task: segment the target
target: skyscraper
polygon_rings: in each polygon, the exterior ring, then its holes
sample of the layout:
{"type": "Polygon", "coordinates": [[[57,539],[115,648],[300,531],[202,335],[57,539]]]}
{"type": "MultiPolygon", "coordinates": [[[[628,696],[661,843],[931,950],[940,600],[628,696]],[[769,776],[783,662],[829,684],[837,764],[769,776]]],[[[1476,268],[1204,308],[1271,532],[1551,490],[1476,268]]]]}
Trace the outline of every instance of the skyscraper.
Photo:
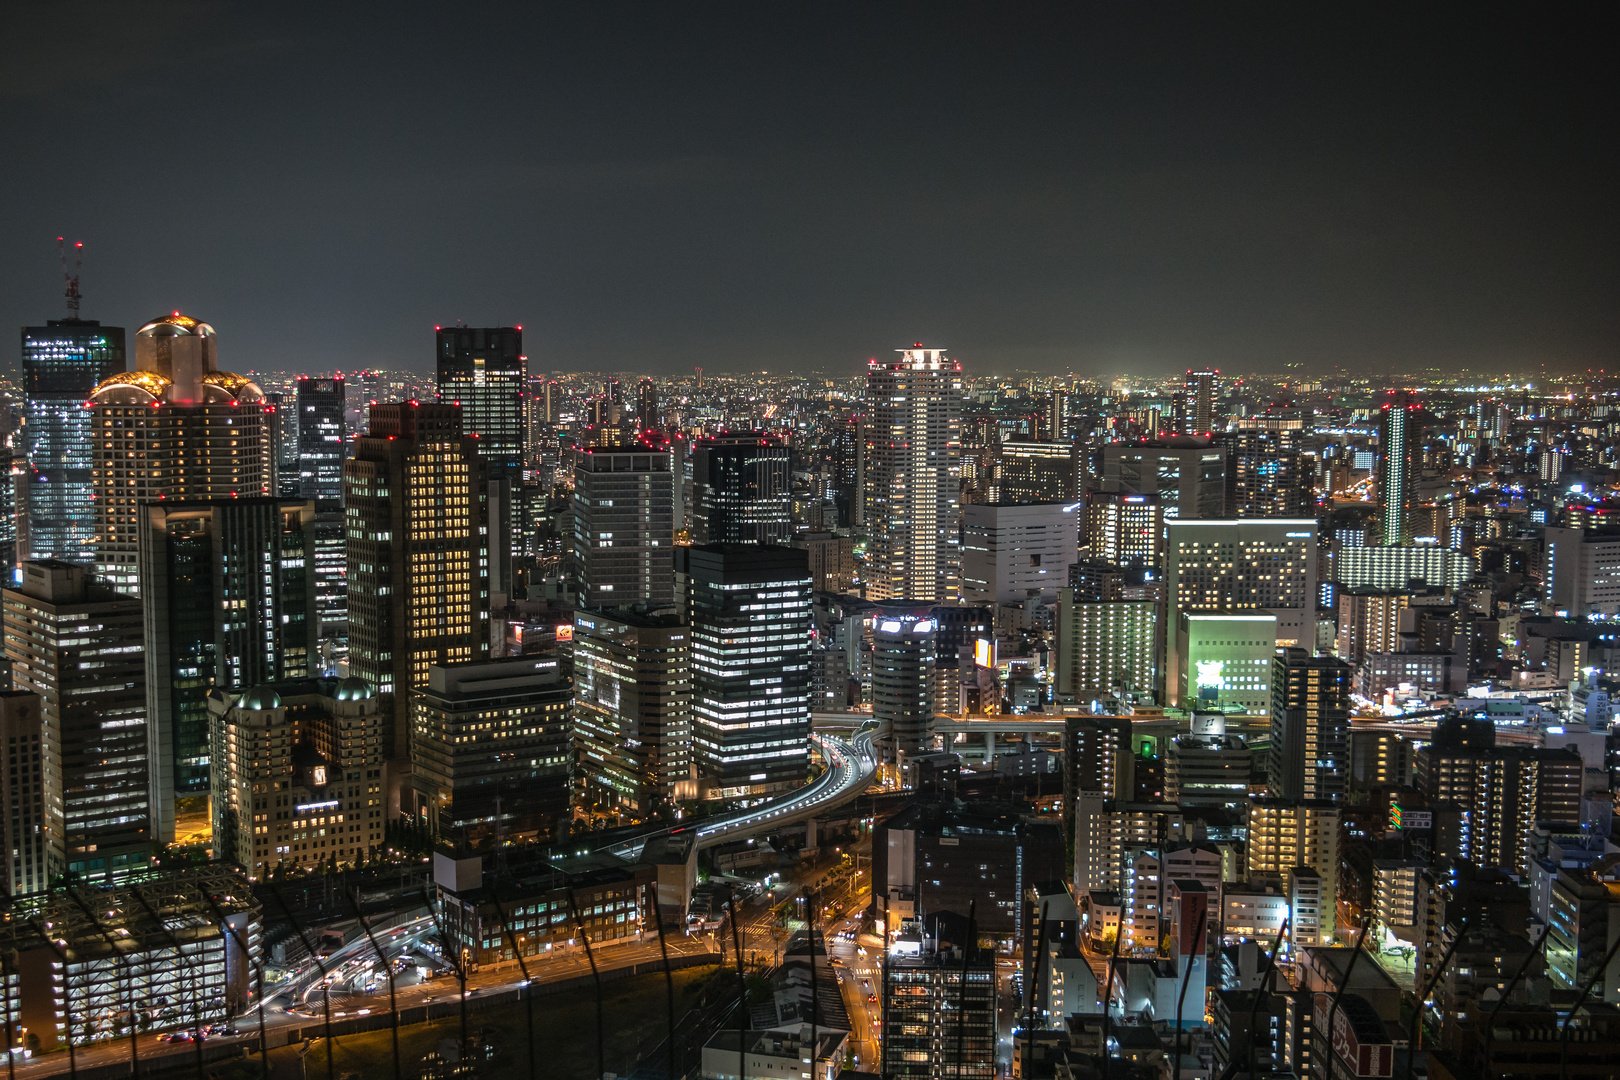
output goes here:
{"type": "Polygon", "coordinates": [[[1262,429],[1242,428],[1221,437],[1228,454],[1226,515],[1236,518],[1280,518],[1308,516],[1315,513],[1315,500],[1311,480],[1312,473],[1301,447],[1302,430],[1295,428],[1262,429]]]}
{"type": "Polygon", "coordinates": [[[119,592],[138,593],[137,559],[141,504],[162,500],[206,501],[268,495],[274,468],[269,459],[271,441],[264,438],[265,415],[261,390],[245,377],[218,369],[216,335],[210,325],[177,313],[148,322],[136,334],[136,371],[110,375],[96,387],[90,399],[93,428],[93,472],[98,574],[119,592]]]}
{"type": "Polygon", "coordinates": [[[1390,391],[1381,408],[1377,467],[1378,533],[1384,546],[1410,544],[1413,534],[1412,510],[1414,505],[1417,474],[1416,448],[1422,437],[1421,407],[1411,391],[1390,391]]]}
{"type": "Polygon", "coordinates": [[[485,463],[486,520],[489,560],[488,574],[490,594],[504,597],[511,592],[514,539],[525,530],[518,498],[525,460],[524,396],[527,358],[522,352],[522,326],[491,328],[457,326],[437,328],[437,400],[462,407],[462,430],[485,463]]]}
{"type": "Polygon", "coordinates": [[[1085,544],[1092,559],[1123,567],[1162,568],[1164,547],[1163,510],[1159,495],[1116,492],[1091,492],[1086,496],[1084,511],[1085,544]]]}
{"type": "Polygon", "coordinates": [[[872,663],[872,714],[878,725],[878,737],[885,762],[897,763],[903,755],[912,755],[929,748],[933,738],[936,695],[935,623],[931,606],[892,602],[881,605],[874,616],[872,663]]]}
{"type": "Polygon", "coordinates": [[[637,420],[639,430],[656,431],[661,425],[658,388],[651,378],[644,377],[639,380],[637,388],[637,420]]]}
{"type": "Polygon", "coordinates": [[[22,377],[27,413],[23,450],[26,456],[22,505],[17,506],[22,544],[19,557],[89,562],[95,558],[96,518],[93,504],[91,414],[83,405],[100,382],[125,369],[125,335],[122,327],[104,327],[95,320],[49,320],[45,326],[22,328],[22,377]]]}
{"type": "Polygon", "coordinates": [[[616,609],[609,611],[578,611],[574,623],[574,744],[583,806],[608,810],[622,810],[641,818],[672,811],[676,801],[696,798],[697,786],[692,776],[691,679],[689,661],[689,631],[683,616],[670,612],[652,614],[616,609]]]}
{"type": "Polygon", "coordinates": [[[1154,440],[1102,444],[1100,490],[1111,493],[1157,494],[1164,519],[1214,519],[1224,515],[1226,480],[1225,450],[1207,437],[1183,435],[1154,440]]]}
{"type": "Polygon", "coordinates": [[[57,734],[60,750],[62,815],[68,872],[88,881],[118,880],[146,864],[152,838],[149,818],[148,743],[141,601],[115,592],[88,576],[84,566],[57,561],[23,563],[21,585],[3,592],[5,656],[12,664],[13,689],[39,694],[45,724],[57,734]]]}
{"type": "Polygon", "coordinates": [[[731,543],[788,544],[791,534],[792,457],[790,449],[777,438],[755,431],[706,436],[693,442],[693,532],[696,543],[731,543]]]}
{"type": "Polygon", "coordinates": [[[674,604],[673,559],[674,538],[673,495],[670,453],[646,449],[594,447],[576,454],[574,504],[574,545],[579,578],[579,605],[590,609],[629,608],[659,609],[674,604]]]}
{"type": "Polygon", "coordinates": [[[1210,369],[1194,370],[1188,369],[1185,382],[1187,433],[1201,435],[1213,433],[1216,418],[1215,414],[1216,396],[1218,389],[1219,371],[1210,369]]]}
{"type": "Polygon", "coordinates": [[[1056,644],[1053,664],[1056,670],[1055,690],[1060,696],[1083,703],[1094,697],[1117,694],[1126,702],[1146,699],[1156,693],[1159,643],[1158,604],[1152,601],[1104,601],[1076,600],[1073,589],[1063,588],[1054,617],[1056,644]]]}
{"type": "MultiPolygon", "coordinates": [[[[1168,635],[1178,635],[1183,613],[1273,613],[1276,617],[1277,645],[1295,645],[1314,642],[1316,602],[1316,520],[1312,518],[1166,522],[1165,580],[1168,635]]],[[[1188,679],[1176,647],[1168,647],[1164,672],[1166,687],[1173,698],[1188,679]]]]}
{"type": "Polygon", "coordinates": [[[0,691],[0,762],[9,767],[0,771],[0,842],[8,856],[0,878],[0,886],[9,897],[45,892],[66,867],[62,811],[62,758],[57,731],[44,721],[41,696],[31,691],[0,691]]]}
{"type": "Polygon", "coordinates": [[[863,428],[865,438],[863,519],[869,529],[868,564],[864,578],[868,600],[948,601],[955,598],[958,585],[958,495],[960,442],[959,413],[962,384],[960,364],[944,356],[944,350],[916,347],[899,350],[897,360],[869,360],[863,428]]]}
{"type": "Polygon", "coordinates": [[[811,583],[807,555],[803,550],[755,544],[716,544],[676,548],[675,561],[678,588],[690,630],[693,744],[700,777],[728,797],[765,794],[794,787],[806,780],[809,764],[810,714],[811,583]]]}
{"type": "Polygon", "coordinates": [[[477,453],[489,464],[489,477],[514,481],[522,473],[524,450],[523,395],[526,378],[526,359],[522,350],[522,327],[477,328],[461,326],[437,328],[437,391],[439,403],[461,406],[463,434],[476,440],[477,453]]]}
{"type": "Polygon", "coordinates": [[[334,378],[315,378],[301,377],[297,379],[298,455],[299,493],[304,498],[325,501],[340,501],[343,494],[343,464],[347,448],[346,429],[345,381],[341,375],[334,378]]]}
{"type": "Polygon", "coordinates": [[[145,653],[153,836],[161,843],[175,840],[177,801],[207,795],[210,790],[210,729],[208,693],[215,689],[230,691],[318,674],[318,629],[314,583],[314,501],[253,498],[203,503],[165,500],[143,506],[139,547],[142,608],[147,629],[145,653]]]}
{"type": "Polygon", "coordinates": [[[1068,584],[1068,567],[1078,560],[1078,531],[1075,504],[1035,503],[1012,505],[969,505],[963,508],[962,593],[964,603],[996,606],[1007,603],[1023,603],[1034,596],[1055,601],[1060,588],[1068,584]]]}
{"type": "Polygon", "coordinates": [[[408,695],[428,683],[430,666],[486,659],[489,653],[489,547],[483,528],[486,517],[485,467],[472,440],[462,435],[460,409],[453,405],[412,403],[373,406],[369,433],[358,439],[345,471],[345,512],[348,530],[347,564],[350,674],[371,684],[384,700],[383,752],[397,764],[392,777],[406,782],[409,747],[408,695]]]}
{"type": "Polygon", "coordinates": [[[1268,776],[1269,793],[1274,797],[1295,800],[1337,800],[1345,795],[1349,772],[1348,740],[1351,666],[1336,658],[1315,656],[1301,647],[1280,649],[1272,660],[1271,685],[1271,729],[1268,776]]]}
{"type": "Polygon", "coordinates": [[[570,803],[570,741],[571,681],[561,675],[557,657],[520,656],[430,668],[428,686],[413,695],[412,756],[416,811],[440,837],[459,842],[525,840],[548,843],[566,838],[570,803]]]}

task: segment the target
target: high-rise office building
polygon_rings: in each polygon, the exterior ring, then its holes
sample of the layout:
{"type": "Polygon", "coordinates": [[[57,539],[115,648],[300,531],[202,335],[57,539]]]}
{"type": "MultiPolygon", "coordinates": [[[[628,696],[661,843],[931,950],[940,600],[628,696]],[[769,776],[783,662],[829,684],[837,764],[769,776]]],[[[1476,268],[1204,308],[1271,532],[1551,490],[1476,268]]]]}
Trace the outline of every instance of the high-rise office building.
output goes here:
{"type": "Polygon", "coordinates": [[[758,431],[703,436],[692,443],[693,537],[696,543],[749,543],[786,545],[791,538],[792,452],[781,440],[758,431]]]}
{"type": "Polygon", "coordinates": [[[962,387],[960,364],[945,357],[943,350],[918,347],[899,350],[898,359],[869,361],[865,397],[863,519],[868,529],[868,564],[864,575],[867,599],[940,602],[954,599],[958,588],[959,412],[962,387]]]}
{"type": "Polygon", "coordinates": [[[582,802],[588,808],[626,811],[640,819],[673,810],[676,802],[696,798],[697,786],[692,775],[691,680],[689,658],[689,632],[683,616],[668,612],[654,614],[618,609],[609,611],[578,611],[574,627],[574,744],[582,802]]]}
{"type": "Polygon", "coordinates": [[[961,952],[944,947],[937,937],[926,936],[917,953],[892,956],[883,966],[882,995],[884,1023],[881,1074],[893,1080],[930,1080],[937,1077],[989,1080],[996,1075],[996,986],[994,954],[967,940],[957,943],[961,952]]]}
{"type": "Polygon", "coordinates": [[[305,679],[254,687],[241,694],[214,690],[208,695],[215,766],[211,776],[214,858],[244,866],[250,878],[261,880],[273,870],[317,870],[354,865],[381,852],[387,820],[381,740],[382,704],[366,681],[352,677],[341,681],[305,679]]]}
{"type": "Polygon", "coordinates": [[[100,382],[125,369],[125,337],[123,327],[104,327],[97,321],[72,318],[22,329],[22,380],[27,412],[22,448],[26,462],[18,511],[22,545],[20,558],[57,559],[88,563],[95,558],[96,517],[93,499],[91,417],[84,404],[100,382]]]}
{"type": "Polygon", "coordinates": [[[1221,441],[1227,452],[1227,476],[1226,515],[1235,518],[1296,518],[1315,514],[1315,501],[1312,483],[1313,470],[1301,447],[1303,431],[1295,428],[1258,429],[1241,428],[1222,436],[1221,441]]]}
{"type": "Polygon", "coordinates": [[[136,333],[136,370],[109,376],[96,387],[89,400],[93,434],[93,469],[98,575],[120,592],[138,593],[138,539],[142,526],[140,506],[160,500],[208,501],[269,495],[273,467],[260,388],[244,377],[218,369],[216,335],[210,325],[177,313],[148,322],[136,333]]]}
{"type": "Polygon", "coordinates": [[[1224,515],[1226,479],[1225,450],[1206,436],[1171,436],[1162,439],[1104,443],[1100,449],[1101,466],[1100,491],[1158,495],[1164,519],[1218,519],[1224,515]]]}
{"type": "MultiPolygon", "coordinates": [[[[1277,616],[1278,645],[1295,645],[1314,642],[1316,615],[1316,519],[1249,519],[1216,521],[1168,521],[1166,527],[1165,579],[1168,635],[1178,634],[1183,613],[1252,613],[1264,610],[1277,616]]],[[[1187,681],[1176,648],[1166,648],[1165,683],[1172,694],[1187,681]]],[[[1262,713],[1269,707],[1269,695],[1258,702],[1262,713]]]]}
{"type": "Polygon", "coordinates": [[[207,796],[210,790],[210,728],[208,693],[215,689],[230,691],[317,674],[318,644],[313,566],[315,506],[314,501],[253,498],[200,503],[164,500],[141,507],[143,527],[139,541],[141,598],[146,626],[146,691],[153,837],[164,844],[176,839],[177,801],[207,796]]]}
{"type": "Polygon", "coordinates": [[[1184,388],[1186,399],[1186,429],[1189,434],[1208,434],[1214,431],[1216,419],[1216,397],[1218,390],[1219,371],[1210,369],[1196,370],[1189,369],[1186,374],[1184,388]]]}
{"type": "Polygon", "coordinates": [[[1163,507],[1158,494],[1093,492],[1086,495],[1083,520],[1084,540],[1090,559],[1122,567],[1144,567],[1158,569],[1162,567],[1164,546],[1163,507]]]}
{"type": "Polygon", "coordinates": [[[1088,601],[1075,599],[1075,589],[1063,588],[1054,618],[1055,641],[1055,692],[1062,697],[1082,702],[1094,697],[1117,695],[1126,702],[1149,699],[1157,692],[1159,639],[1158,606],[1154,601],[1088,601]]]}
{"type": "Polygon", "coordinates": [[[782,791],[803,783],[808,773],[810,726],[811,579],[805,551],[768,545],[714,544],[676,548],[675,563],[678,592],[690,631],[693,747],[700,777],[726,797],[782,791]]]}
{"type": "Polygon", "coordinates": [[[57,561],[23,562],[20,586],[3,591],[5,654],[12,666],[12,688],[39,695],[45,724],[56,733],[60,748],[61,799],[67,871],[86,881],[117,880],[146,865],[151,845],[143,622],[140,600],[117,593],[89,576],[84,566],[57,561]]]}
{"type": "Polygon", "coordinates": [[[1474,575],[1476,562],[1471,554],[1434,545],[1347,547],[1336,540],[1333,557],[1334,577],[1343,589],[1368,588],[1391,590],[1407,589],[1415,580],[1431,587],[1459,588],[1474,575]]]}
{"type": "Polygon", "coordinates": [[[643,448],[592,448],[579,451],[574,464],[574,549],[579,578],[579,604],[595,610],[642,607],[651,610],[674,604],[673,556],[674,520],[671,454],[643,448]]]}
{"type": "Polygon", "coordinates": [[[1350,771],[1348,743],[1351,667],[1340,659],[1314,655],[1302,648],[1279,649],[1271,664],[1271,728],[1268,773],[1269,793],[1276,798],[1295,800],[1338,800],[1345,795],[1350,771]]]}
{"type": "Polygon", "coordinates": [[[522,474],[524,447],[523,399],[527,358],[522,353],[522,327],[476,328],[457,325],[437,328],[437,394],[439,403],[460,405],[464,435],[474,439],[478,454],[487,462],[489,478],[514,480],[522,474]]]}
{"type": "Polygon", "coordinates": [[[650,377],[643,377],[637,383],[637,423],[640,430],[653,431],[661,428],[661,418],[659,406],[659,396],[657,386],[650,377]]]}
{"type": "Polygon", "coordinates": [[[348,617],[350,675],[366,680],[384,700],[384,754],[399,765],[390,775],[404,782],[409,751],[409,692],[428,685],[430,667],[489,658],[489,549],[484,527],[487,518],[485,468],[472,439],[463,436],[460,409],[453,405],[401,403],[373,406],[368,433],[357,440],[346,470],[348,617]]]}
{"type": "Polygon", "coordinates": [[[314,576],[317,630],[323,654],[318,664],[312,659],[312,674],[323,673],[327,660],[347,660],[348,633],[347,584],[347,540],[344,514],[341,507],[323,508],[317,506],[314,529],[313,572],[314,576]]]}
{"type": "Polygon", "coordinates": [[[986,501],[1010,503],[1058,501],[1069,502],[1079,498],[1084,489],[1085,458],[1081,444],[1076,441],[1035,442],[1027,441],[997,441],[990,454],[991,474],[982,485],[986,501]]]}
{"type": "Polygon", "coordinates": [[[883,604],[873,615],[872,686],[873,718],[878,722],[878,739],[886,762],[897,763],[903,755],[912,755],[931,749],[936,702],[936,624],[933,618],[933,606],[892,602],[883,604]]]}
{"type": "Polygon", "coordinates": [[[557,657],[521,656],[502,659],[431,667],[427,686],[413,695],[412,760],[418,814],[442,838],[472,844],[503,841],[550,843],[566,838],[570,801],[570,738],[571,682],[560,673],[557,657]]]}
{"type": "Polygon", "coordinates": [[[347,448],[346,429],[345,381],[341,375],[334,378],[315,378],[301,377],[297,379],[297,409],[299,494],[304,498],[325,501],[340,501],[343,494],[343,465],[347,448]]]}
{"type": "Polygon", "coordinates": [[[343,433],[346,445],[365,432],[369,423],[369,408],[383,398],[382,373],[374,369],[365,369],[338,376],[345,381],[343,433]]]}
{"type": "Polygon", "coordinates": [[[1069,566],[1078,560],[1077,504],[1044,503],[1040,504],[998,505],[967,504],[963,509],[962,567],[961,575],[963,603],[995,606],[1007,603],[1023,603],[1033,597],[1055,601],[1058,589],[1067,585],[1069,566]]]}
{"type": "Polygon", "coordinates": [[[0,770],[0,843],[7,854],[5,870],[0,882],[6,894],[13,897],[46,891],[66,868],[63,822],[61,750],[57,732],[45,722],[40,695],[31,691],[0,691],[0,763],[8,767],[0,770]]]}
{"type": "Polygon", "coordinates": [[[1377,467],[1378,534],[1383,545],[1402,545],[1411,543],[1413,535],[1413,510],[1420,458],[1416,452],[1422,437],[1421,406],[1410,391],[1391,391],[1381,407],[1377,467]]]}
{"type": "Polygon", "coordinates": [[[1359,666],[1368,653],[1394,653],[1399,649],[1402,626],[1402,613],[1410,608],[1412,596],[1409,592],[1358,588],[1342,590],[1338,598],[1338,626],[1336,650],[1337,657],[1353,666],[1359,666]]]}

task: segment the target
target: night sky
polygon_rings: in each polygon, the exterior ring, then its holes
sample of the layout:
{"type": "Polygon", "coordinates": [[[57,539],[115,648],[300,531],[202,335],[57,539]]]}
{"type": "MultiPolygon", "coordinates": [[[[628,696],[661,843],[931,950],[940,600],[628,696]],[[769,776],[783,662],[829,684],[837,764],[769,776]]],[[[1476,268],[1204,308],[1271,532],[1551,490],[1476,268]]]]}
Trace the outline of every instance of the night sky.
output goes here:
{"type": "Polygon", "coordinates": [[[85,316],[130,327],[175,307],[214,323],[228,369],[430,368],[435,323],[523,324],[531,370],[857,372],[865,358],[917,340],[949,348],[969,374],[1026,370],[1106,375],[1208,364],[1239,370],[1355,371],[1620,369],[1620,234],[1615,29],[1594,6],[1438,7],[1453,20],[1414,23],[1405,7],[1347,7],[1342,22],[1325,22],[1321,5],[1137,4],[1102,10],[1016,5],[359,5],[11,4],[3,10],[6,56],[0,64],[0,320],[16,327],[62,316],[55,237],[86,241],[85,316]]]}

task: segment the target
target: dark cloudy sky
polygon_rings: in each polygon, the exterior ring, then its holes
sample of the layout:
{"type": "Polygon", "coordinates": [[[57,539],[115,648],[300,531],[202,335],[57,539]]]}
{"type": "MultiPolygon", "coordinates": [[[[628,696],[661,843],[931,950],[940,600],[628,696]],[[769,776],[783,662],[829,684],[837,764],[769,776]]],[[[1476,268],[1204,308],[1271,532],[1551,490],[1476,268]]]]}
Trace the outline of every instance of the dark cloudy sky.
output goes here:
{"type": "Polygon", "coordinates": [[[1620,367],[1615,33],[1597,5],[1438,6],[1451,21],[1412,22],[1411,6],[1350,6],[1332,23],[1319,5],[1133,4],[1117,6],[819,4],[345,4],[11,3],[0,9],[0,311],[13,327],[60,315],[55,236],[86,241],[85,315],[130,326],[176,307],[215,323],[227,367],[256,368],[430,367],[435,322],[521,323],[534,370],[857,369],[863,358],[918,339],[950,348],[971,371],[1167,371],[1182,365],[1408,370],[1426,364],[1497,369],[1620,367]]]}

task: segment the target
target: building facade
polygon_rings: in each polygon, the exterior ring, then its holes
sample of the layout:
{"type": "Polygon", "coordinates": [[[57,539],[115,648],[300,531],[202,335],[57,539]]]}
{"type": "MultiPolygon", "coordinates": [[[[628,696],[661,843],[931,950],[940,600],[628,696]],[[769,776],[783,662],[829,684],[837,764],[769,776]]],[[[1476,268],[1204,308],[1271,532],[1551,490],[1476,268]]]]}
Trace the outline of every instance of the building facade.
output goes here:
{"type": "Polygon", "coordinates": [[[21,558],[90,563],[95,558],[97,536],[93,478],[92,419],[84,404],[102,381],[126,370],[124,328],[103,326],[97,320],[50,320],[44,327],[23,327],[21,372],[27,413],[23,450],[26,468],[20,487],[23,496],[18,507],[21,558]]]}
{"type": "Polygon", "coordinates": [[[895,360],[869,362],[866,389],[863,514],[869,537],[865,596],[873,600],[948,601],[957,594],[959,509],[961,364],[945,357],[943,349],[903,348],[895,360]]]}
{"type": "Polygon", "coordinates": [[[674,604],[673,556],[674,540],[674,500],[671,453],[647,449],[591,447],[577,453],[574,470],[574,553],[579,579],[579,604],[593,610],[640,607],[654,610],[674,604]]]}
{"type": "Polygon", "coordinates": [[[962,598],[964,603],[996,606],[1005,603],[1022,603],[1035,596],[1048,601],[1057,600],[1058,590],[1067,584],[1069,566],[1078,560],[1078,523],[1073,502],[1008,505],[971,504],[963,507],[962,568],[962,598]]]}
{"type": "Polygon", "coordinates": [[[296,382],[297,452],[299,494],[306,499],[337,501],[343,498],[343,464],[347,447],[345,384],[343,376],[332,378],[298,378],[296,382]]]}
{"type": "Polygon", "coordinates": [[[792,452],[780,439],[760,431],[708,435],[692,441],[692,486],[693,540],[699,544],[728,543],[787,545],[791,537],[792,452]]]}

